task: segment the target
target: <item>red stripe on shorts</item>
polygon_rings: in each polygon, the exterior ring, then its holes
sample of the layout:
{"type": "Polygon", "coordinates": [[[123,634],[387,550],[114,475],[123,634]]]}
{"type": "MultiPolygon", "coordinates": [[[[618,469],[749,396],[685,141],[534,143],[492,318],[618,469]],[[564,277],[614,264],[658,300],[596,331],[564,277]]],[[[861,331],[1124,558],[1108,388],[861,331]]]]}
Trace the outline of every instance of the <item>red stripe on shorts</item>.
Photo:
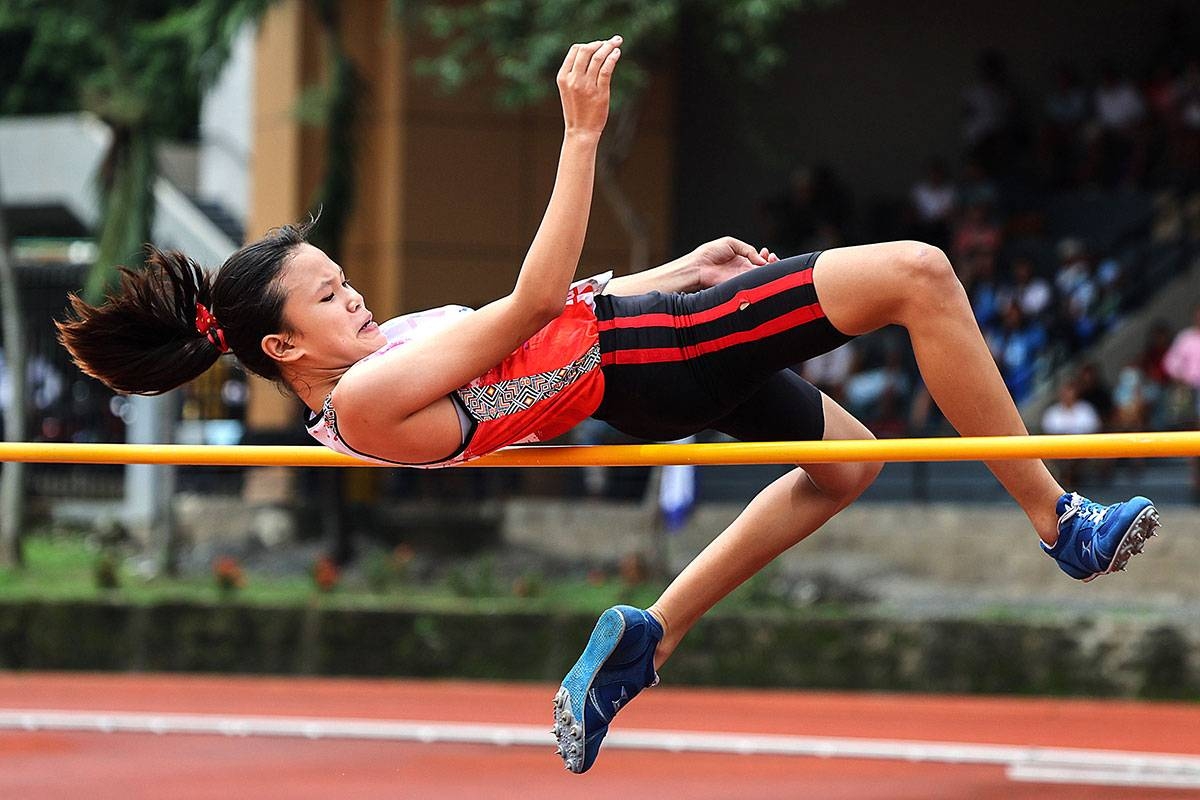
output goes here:
{"type": "MultiPolygon", "coordinates": [[[[791,273],[759,286],[738,292],[729,300],[694,314],[684,320],[689,325],[702,324],[719,318],[731,312],[739,310],[743,303],[760,301],[786,291],[812,284],[812,268],[795,273],[791,273]]],[[[673,327],[678,319],[674,315],[666,313],[651,313],[636,316],[599,320],[599,331],[652,327],[673,327]]]]}
{"type": "Polygon", "coordinates": [[[649,348],[616,350],[602,354],[602,365],[646,364],[653,363],[674,362],[715,352],[737,345],[759,340],[811,322],[825,316],[819,304],[813,303],[767,321],[751,330],[738,332],[697,344],[686,352],[680,348],[649,348]]]}

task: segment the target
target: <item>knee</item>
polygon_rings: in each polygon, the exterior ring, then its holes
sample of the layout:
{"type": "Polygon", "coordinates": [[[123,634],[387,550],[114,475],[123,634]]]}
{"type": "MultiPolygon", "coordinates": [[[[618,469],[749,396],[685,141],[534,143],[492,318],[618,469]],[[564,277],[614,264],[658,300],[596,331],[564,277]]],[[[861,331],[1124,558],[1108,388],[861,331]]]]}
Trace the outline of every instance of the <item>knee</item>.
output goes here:
{"type": "Polygon", "coordinates": [[[883,462],[866,462],[854,464],[855,468],[852,475],[845,502],[849,503],[858,498],[878,477],[883,467],[883,462]]]}
{"type": "Polygon", "coordinates": [[[835,479],[822,481],[818,486],[824,495],[842,507],[848,506],[854,501],[875,481],[883,467],[883,463],[863,462],[861,463],[846,463],[840,465],[835,479]]]}
{"type": "Polygon", "coordinates": [[[961,308],[965,304],[969,308],[966,292],[945,252],[936,246],[914,241],[900,243],[898,261],[907,278],[905,282],[907,290],[901,313],[902,325],[940,315],[951,307],[961,308]]]}
{"type": "Polygon", "coordinates": [[[901,267],[908,276],[915,291],[943,290],[961,286],[950,260],[942,249],[933,245],[917,241],[900,242],[899,262],[901,267]]]}

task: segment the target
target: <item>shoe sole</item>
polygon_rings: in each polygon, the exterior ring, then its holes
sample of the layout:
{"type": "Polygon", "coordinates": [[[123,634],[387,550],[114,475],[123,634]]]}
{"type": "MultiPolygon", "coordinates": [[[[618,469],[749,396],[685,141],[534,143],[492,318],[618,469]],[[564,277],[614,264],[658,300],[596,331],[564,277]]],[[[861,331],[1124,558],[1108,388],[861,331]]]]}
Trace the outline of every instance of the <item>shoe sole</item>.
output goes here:
{"type": "Polygon", "coordinates": [[[1124,570],[1129,560],[1134,556],[1142,552],[1148,540],[1156,536],[1160,523],[1159,514],[1155,506],[1151,505],[1143,509],[1130,525],[1117,547],[1110,565],[1105,571],[1094,574],[1083,580],[1089,582],[1100,576],[1124,570]]]}
{"type": "Polygon", "coordinates": [[[564,679],[554,699],[554,733],[558,746],[558,753],[562,758],[566,769],[577,774],[584,772],[585,741],[587,733],[584,728],[584,704],[595,677],[616,648],[625,632],[625,617],[616,609],[608,609],[600,616],[583,653],[564,679]]]}

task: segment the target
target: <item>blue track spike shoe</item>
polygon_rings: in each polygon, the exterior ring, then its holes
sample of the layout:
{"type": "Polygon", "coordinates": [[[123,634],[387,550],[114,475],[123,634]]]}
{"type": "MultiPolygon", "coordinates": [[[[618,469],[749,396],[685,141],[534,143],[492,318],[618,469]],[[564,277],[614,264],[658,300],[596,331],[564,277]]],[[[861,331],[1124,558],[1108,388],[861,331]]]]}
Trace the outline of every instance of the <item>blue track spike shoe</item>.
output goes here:
{"type": "Polygon", "coordinates": [[[1061,495],[1057,503],[1059,539],[1052,548],[1042,543],[1043,550],[1057,561],[1061,569],[1069,576],[1087,582],[1099,576],[1124,569],[1130,557],[1142,552],[1147,540],[1156,535],[1160,523],[1159,514],[1149,498],[1138,496],[1122,503],[1104,506],[1074,493],[1061,495]]]}
{"type": "Polygon", "coordinates": [[[663,635],[662,628],[656,619],[646,611],[628,606],[614,606],[601,614],[582,655],[566,676],[554,699],[554,732],[565,768],[575,773],[583,773],[592,766],[611,721],[621,709],[642,690],[659,683],[653,662],[655,650],[663,635]]]}

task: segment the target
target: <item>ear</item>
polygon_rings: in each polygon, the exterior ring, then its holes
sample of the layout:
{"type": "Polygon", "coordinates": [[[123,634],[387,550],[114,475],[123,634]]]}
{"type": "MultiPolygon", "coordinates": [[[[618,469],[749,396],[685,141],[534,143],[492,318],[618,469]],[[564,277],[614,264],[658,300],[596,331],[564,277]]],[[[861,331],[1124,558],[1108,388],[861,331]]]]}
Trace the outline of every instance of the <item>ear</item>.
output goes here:
{"type": "Polygon", "coordinates": [[[304,353],[303,349],[293,344],[287,335],[274,333],[264,336],[261,342],[262,349],[267,356],[278,363],[290,363],[299,359],[304,353]]]}

